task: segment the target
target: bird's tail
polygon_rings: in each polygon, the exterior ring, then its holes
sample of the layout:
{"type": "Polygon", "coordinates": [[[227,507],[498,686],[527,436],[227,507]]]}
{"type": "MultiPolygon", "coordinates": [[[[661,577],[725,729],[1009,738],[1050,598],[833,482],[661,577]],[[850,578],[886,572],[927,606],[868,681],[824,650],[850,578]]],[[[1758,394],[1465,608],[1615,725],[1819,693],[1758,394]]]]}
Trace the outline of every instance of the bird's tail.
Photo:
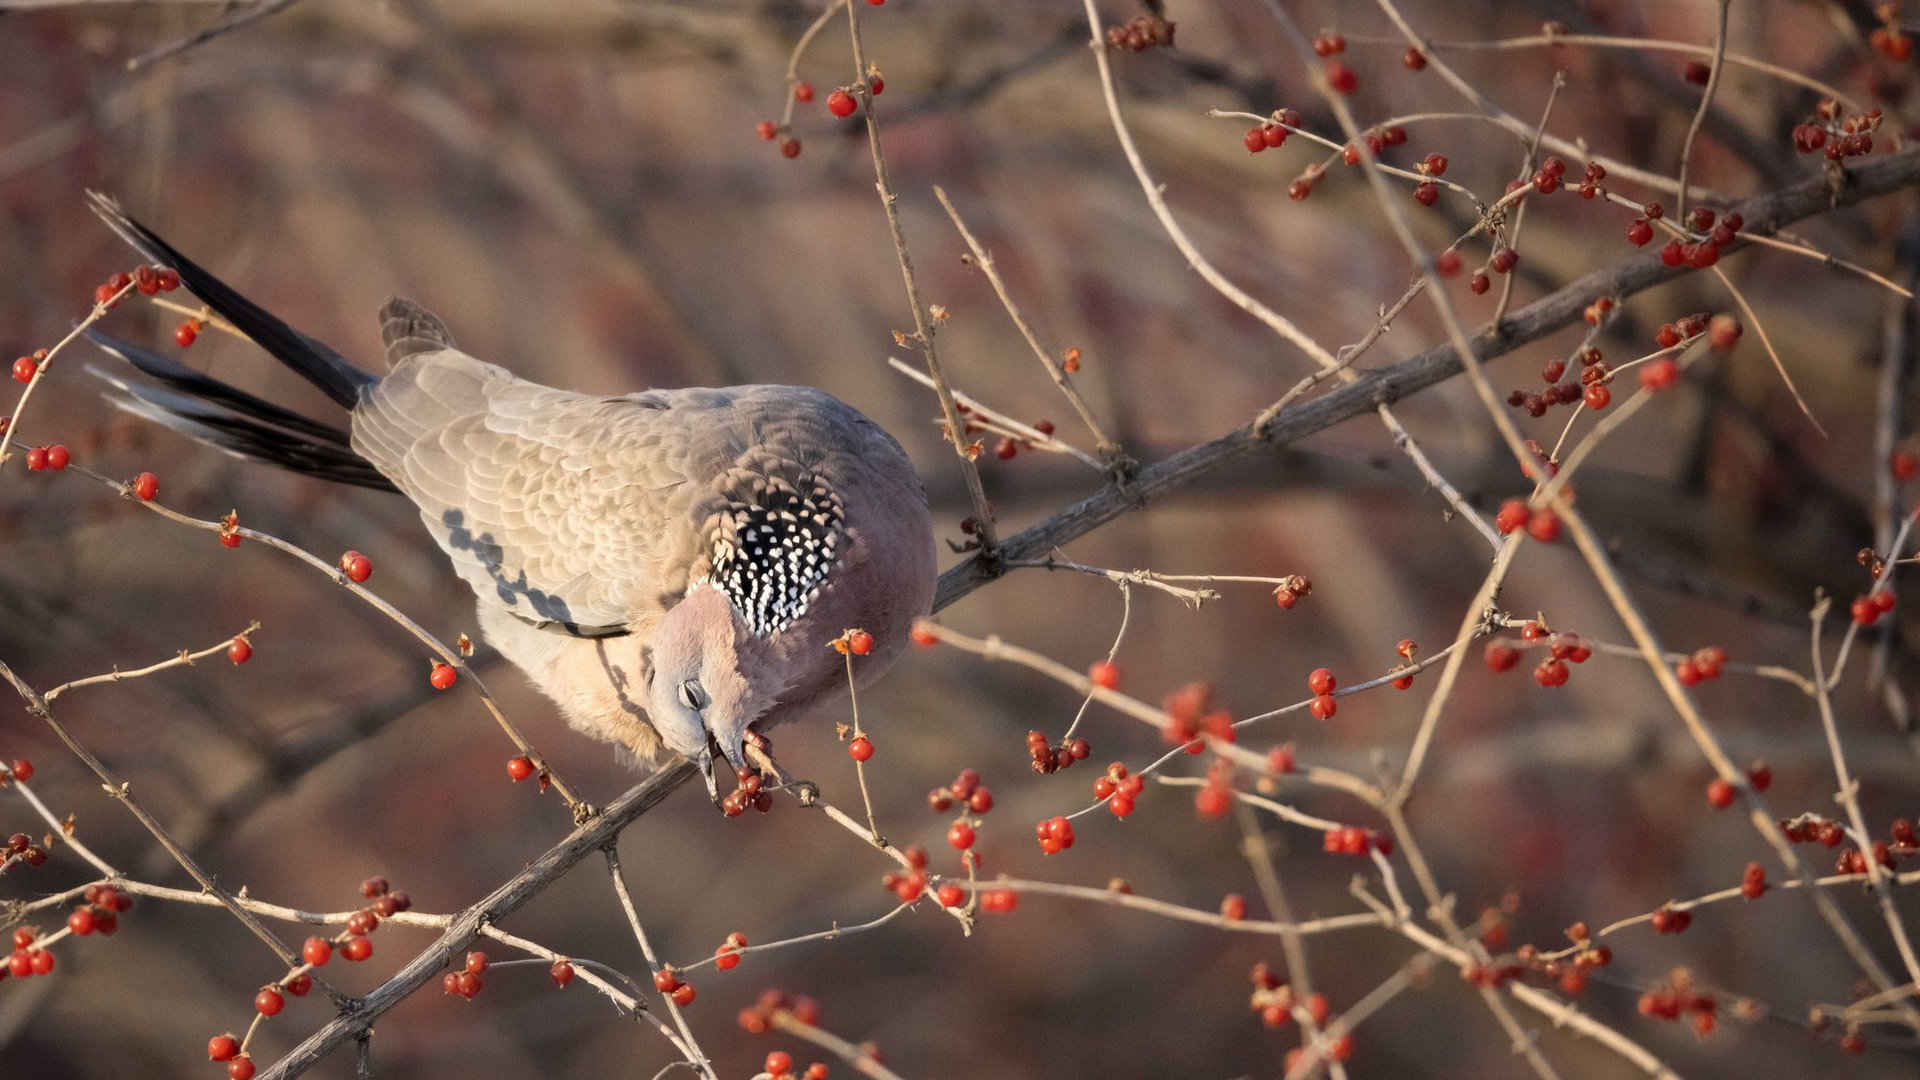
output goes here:
{"type": "MultiPolygon", "coordinates": [[[[394,487],[350,448],[348,432],[337,426],[319,422],[191,369],[157,353],[89,329],[88,337],[107,352],[165,386],[130,381],[115,373],[92,369],[116,390],[108,397],[114,404],[226,451],[333,481],[390,490],[394,487]]],[[[347,409],[357,405],[362,389],[377,382],[378,377],[355,366],[326,344],[304,334],[253,303],[126,214],[112,198],[89,191],[89,204],[96,214],[149,261],[175,270],[186,289],[277,359],[347,409]]]]}

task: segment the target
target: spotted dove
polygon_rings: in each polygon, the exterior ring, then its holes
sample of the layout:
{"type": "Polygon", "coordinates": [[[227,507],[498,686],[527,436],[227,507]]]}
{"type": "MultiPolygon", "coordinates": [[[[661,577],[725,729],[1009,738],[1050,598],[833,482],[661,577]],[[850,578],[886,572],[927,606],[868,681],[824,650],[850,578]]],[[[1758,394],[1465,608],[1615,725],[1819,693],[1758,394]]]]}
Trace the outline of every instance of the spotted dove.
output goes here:
{"type": "Polygon", "coordinates": [[[440,319],[407,299],[390,299],[379,312],[389,373],[376,377],[255,305],[125,214],[111,198],[93,194],[92,209],[147,259],[172,269],[199,300],[350,412],[350,433],[278,406],[139,347],[95,333],[95,341],[162,385],[110,376],[117,404],[224,450],[338,482],[398,491],[416,503],[427,529],[477,596],[478,622],[486,639],[557,703],[573,728],[627,748],[643,766],[671,751],[700,762],[712,793],[715,747],[739,770],[749,767],[743,742],[845,685],[844,661],[829,645],[850,627],[870,630],[876,644],[854,669],[862,683],[881,675],[906,643],[912,621],[930,610],[935,552],[924,492],[908,457],[887,433],[847,404],[815,388],[775,385],[650,390],[608,398],[538,385],[459,351],[440,319]]]}

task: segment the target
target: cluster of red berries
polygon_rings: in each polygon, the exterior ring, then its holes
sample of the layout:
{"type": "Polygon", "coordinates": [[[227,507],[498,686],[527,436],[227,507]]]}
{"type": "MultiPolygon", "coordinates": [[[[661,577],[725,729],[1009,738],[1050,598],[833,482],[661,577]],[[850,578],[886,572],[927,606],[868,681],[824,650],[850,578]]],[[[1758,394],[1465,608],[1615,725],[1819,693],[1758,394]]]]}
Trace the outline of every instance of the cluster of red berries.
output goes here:
{"type": "Polygon", "coordinates": [[[994,804],[992,792],[982,784],[980,774],[971,767],[961,771],[950,785],[930,790],[928,797],[929,806],[935,813],[944,813],[958,803],[975,814],[984,814],[990,811],[994,804]]]}
{"type": "Polygon", "coordinates": [[[1719,678],[1726,658],[1725,650],[1718,646],[1708,646],[1695,651],[1692,655],[1675,664],[1675,675],[1682,684],[1688,686],[1719,678]]]}
{"type": "Polygon", "coordinates": [[[742,767],[736,771],[736,788],[721,799],[720,807],[726,817],[738,817],[750,806],[762,813],[770,812],[772,803],[771,794],[763,789],[764,779],[756,769],[742,767]]]}
{"type": "Polygon", "coordinates": [[[474,950],[467,953],[462,967],[444,972],[442,980],[443,993],[471,1001],[484,987],[484,973],[488,965],[488,956],[484,951],[474,950]]]}
{"type": "Polygon", "coordinates": [[[82,904],[75,907],[68,916],[67,927],[75,936],[85,936],[97,933],[108,936],[116,932],[118,916],[133,906],[133,898],[110,885],[95,884],[88,887],[82,904]]]}
{"type": "Polygon", "coordinates": [[[1077,761],[1085,760],[1091,753],[1090,743],[1085,738],[1077,737],[1064,741],[1057,746],[1050,745],[1045,734],[1036,730],[1030,730],[1026,737],[1026,743],[1030,756],[1032,769],[1037,773],[1048,775],[1070,767],[1077,761]]]}
{"type": "Polygon", "coordinates": [[[1173,48],[1176,24],[1155,14],[1148,13],[1136,16],[1123,25],[1111,26],[1106,29],[1105,40],[1109,49],[1139,53],[1155,47],[1173,48]]]}
{"type": "Polygon", "coordinates": [[[1528,504],[1527,499],[1515,497],[1504,501],[1495,518],[1496,529],[1503,536],[1522,530],[1539,542],[1550,543],[1557,541],[1561,531],[1561,523],[1556,513],[1551,508],[1544,508],[1536,512],[1528,504]]]}
{"type": "Polygon", "coordinates": [[[1051,855],[1072,847],[1075,837],[1071,822],[1063,816],[1056,816],[1036,824],[1036,839],[1043,853],[1051,855]]]}
{"type": "Polygon", "coordinates": [[[1896,598],[1890,590],[1880,589],[1855,598],[1850,606],[1851,619],[1857,626],[1868,627],[1873,625],[1884,615],[1892,611],[1896,605],[1896,598]]]}
{"type": "Polygon", "coordinates": [[[743,932],[735,931],[729,934],[726,939],[715,951],[715,967],[721,971],[729,971],[737,967],[741,959],[741,951],[749,944],[743,932]]]}
{"type": "MultiPolygon", "coordinates": [[[[1705,269],[1716,264],[1722,249],[1733,244],[1745,219],[1738,213],[1729,213],[1716,224],[1714,210],[1699,206],[1690,213],[1688,223],[1698,239],[1686,241],[1673,240],[1664,245],[1660,253],[1663,265],[1671,267],[1687,266],[1697,269],[1705,269]]],[[[1629,239],[1634,238],[1630,225],[1629,239]]]]}
{"type": "MultiPolygon", "coordinates": [[[[1592,656],[1592,650],[1575,633],[1551,633],[1538,620],[1530,620],[1522,626],[1521,639],[1531,647],[1545,641],[1549,654],[1535,669],[1534,678],[1543,688],[1564,685],[1570,674],[1568,663],[1580,664],[1592,656]]],[[[1516,666],[1520,657],[1520,650],[1506,640],[1496,639],[1488,644],[1484,656],[1487,666],[1496,673],[1510,670],[1516,666]]]]}
{"type": "Polygon", "coordinates": [[[27,356],[21,356],[14,361],[11,370],[13,378],[20,383],[30,383],[34,378],[48,358],[49,350],[42,348],[27,356]]]}
{"type": "Polygon", "coordinates": [[[683,1007],[690,1006],[698,995],[693,985],[683,981],[671,967],[664,967],[654,972],[653,983],[660,993],[669,997],[676,1006],[683,1007]]]}
{"type": "Polygon", "coordinates": [[[1829,161],[1841,161],[1848,157],[1869,154],[1873,148],[1872,132],[1878,128],[1883,118],[1881,111],[1876,109],[1854,117],[1846,117],[1837,102],[1827,99],[1817,107],[1817,119],[1796,125],[1792,131],[1792,140],[1796,150],[1805,155],[1823,149],[1829,161]]]}
{"type": "MultiPolygon", "coordinates": [[[[1283,1027],[1292,1020],[1292,1011],[1296,1003],[1296,997],[1290,985],[1283,983],[1267,963],[1257,962],[1250,968],[1249,977],[1253,987],[1249,1002],[1251,1010],[1260,1016],[1262,1024],[1266,1027],[1276,1029],[1283,1027]]],[[[1324,1022],[1330,1010],[1325,994],[1313,993],[1303,1003],[1317,1025],[1324,1022]]]]}
{"type": "Polygon", "coordinates": [[[1695,1032],[1702,1036],[1710,1035],[1717,1027],[1718,1003],[1712,995],[1698,991],[1693,987],[1691,975],[1684,969],[1675,969],[1664,984],[1642,994],[1638,1001],[1638,1012],[1647,1018],[1676,1021],[1684,1015],[1689,1016],[1695,1032]]]}
{"type": "Polygon", "coordinates": [[[348,579],[356,583],[363,583],[370,578],[373,568],[369,558],[357,550],[348,550],[341,555],[338,561],[338,567],[348,579]]]}
{"type": "MultiPolygon", "coordinates": [[[[1582,345],[1573,355],[1579,366],[1578,380],[1561,381],[1569,370],[1569,361],[1557,359],[1548,362],[1541,370],[1541,377],[1547,388],[1539,393],[1517,388],[1511,391],[1506,400],[1510,407],[1522,409],[1535,418],[1543,416],[1552,407],[1563,404],[1573,405],[1582,402],[1594,410],[1605,409],[1611,402],[1611,392],[1608,385],[1612,380],[1612,373],[1599,349],[1590,345],[1582,345]]],[[[1588,322],[1598,325],[1615,306],[1610,298],[1602,297],[1587,308],[1588,322]]]]}
{"type": "Polygon", "coordinates": [[[1299,128],[1303,122],[1301,115],[1295,110],[1289,108],[1277,110],[1272,114],[1272,121],[1249,129],[1243,136],[1243,146],[1251,153],[1258,153],[1268,149],[1276,149],[1282,146],[1293,131],[1299,128]]]}
{"type": "Polygon", "coordinates": [[[1398,125],[1392,125],[1384,128],[1376,128],[1363,133],[1360,144],[1349,143],[1342,149],[1342,161],[1349,165],[1358,166],[1362,159],[1361,145],[1365,147],[1367,158],[1379,158],[1386,148],[1403,145],[1407,140],[1407,134],[1404,128],[1398,125]]]}
{"type": "Polygon", "coordinates": [[[1282,579],[1273,592],[1276,604],[1283,609],[1291,610],[1298,601],[1311,593],[1312,585],[1308,578],[1298,575],[1288,575],[1282,579]]]}
{"type": "Polygon", "coordinates": [[[1323,32],[1312,41],[1315,54],[1323,58],[1328,58],[1323,70],[1329,86],[1336,92],[1343,94],[1351,94],[1358,88],[1358,79],[1356,73],[1342,61],[1331,58],[1345,51],[1348,42],[1339,33],[1323,32]]]}
{"type": "Polygon", "coordinates": [[[763,1064],[763,1072],[772,1080],[824,1080],[829,1074],[828,1066],[821,1062],[814,1062],[808,1065],[803,1073],[796,1073],[794,1060],[791,1054],[785,1051],[773,1051],[767,1055],[763,1064]]]}
{"type": "Polygon", "coordinates": [[[802,994],[791,998],[775,987],[761,992],[753,1006],[741,1009],[736,1018],[740,1027],[750,1034],[764,1034],[773,1029],[773,1019],[776,1013],[785,1012],[800,1022],[810,1026],[817,1025],[820,1012],[818,1002],[802,994]]]}
{"type": "Polygon", "coordinates": [[[63,470],[71,461],[70,450],[63,444],[51,444],[53,445],[30,448],[25,455],[26,466],[29,471],[63,470]]]}
{"type": "Polygon", "coordinates": [[[1669,905],[1664,905],[1650,915],[1650,925],[1657,934],[1679,934],[1685,932],[1691,925],[1691,911],[1684,909],[1677,909],[1669,905]]]}
{"type": "Polygon", "coordinates": [[[1235,737],[1231,714],[1227,710],[1212,708],[1213,686],[1204,682],[1192,682],[1179,687],[1165,696],[1161,702],[1166,719],[1162,727],[1163,740],[1169,745],[1182,747],[1189,754],[1200,754],[1205,748],[1205,741],[1199,737],[1202,733],[1231,743],[1235,737]]]}
{"type": "Polygon", "coordinates": [[[12,936],[13,950],[6,965],[0,967],[0,978],[7,974],[19,978],[51,974],[56,965],[54,955],[44,949],[34,947],[38,936],[37,931],[29,927],[20,927],[15,929],[12,936]]]}
{"type": "MultiPolygon", "coordinates": [[[[928,866],[928,854],[924,848],[916,844],[909,844],[900,851],[909,868],[905,873],[889,872],[882,877],[882,887],[893,893],[901,903],[912,903],[923,895],[929,882],[928,866]]],[[[970,851],[964,851],[961,858],[970,865],[977,866],[979,861],[977,853],[970,851]]],[[[950,904],[946,902],[946,894],[944,887],[940,899],[943,906],[958,906],[958,902],[950,904]]],[[[955,886],[955,894],[962,892],[955,886]]]]}
{"type": "Polygon", "coordinates": [[[1134,811],[1136,799],[1144,788],[1144,777],[1130,774],[1125,763],[1116,761],[1109,764],[1104,775],[1094,780],[1093,791],[1096,797],[1106,801],[1107,807],[1115,817],[1124,819],[1134,811]]]}
{"type": "Polygon", "coordinates": [[[1392,836],[1375,830],[1354,826],[1344,826],[1325,830],[1323,837],[1323,851],[1327,853],[1356,856],[1363,856],[1372,851],[1378,851],[1383,855],[1391,855],[1394,845],[1392,836]]]}
{"type": "Polygon", "coordinates": [[[1898,23],[1890,20],[1888,24],[1874,29],[1869,35],[1869,41],[1872,47],[1891,60],[1904,63],[1912,54],[1912,39],[1902,29],[1898,23]]]}
{"type": "MultiPolygon", "coordinates": [[[[1575,998],[1586,990],[1593,969],[1609,965],[1612,957],[1609,947],[1586,945],[1573,955],[1570,962],[1556,958],[1540,959],[1532,946],[1524,945],[1516,952],[1516,961],[1556,984],[1562,995],[1575,998]]],[[[1586,928],[1584,923],[1577,923],[1567,932],[1571,934],[1577,929],[1581,935],[1579,941],[1585,943],[1586,928]]]]}

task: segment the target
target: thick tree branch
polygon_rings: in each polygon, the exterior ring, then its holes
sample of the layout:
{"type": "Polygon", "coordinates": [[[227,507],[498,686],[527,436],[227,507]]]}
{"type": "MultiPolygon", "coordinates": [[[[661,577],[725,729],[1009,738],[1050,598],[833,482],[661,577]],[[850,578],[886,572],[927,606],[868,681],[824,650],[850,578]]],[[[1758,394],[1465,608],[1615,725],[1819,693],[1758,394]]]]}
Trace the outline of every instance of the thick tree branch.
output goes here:
{"type": "Polygon", "coordinates": [[[580,861],[616,839],[622,831],[697,772],[696,766],[684,759],[657,772],[623,794],[597,816],[590,819],[480,901],[458,913],[441,937],[416,955],[391,978],[299,1044],[283,1058],[259,1074],[260,1080],[281,1080],[300,1075],[333,1050],[361,1036],[379,1017],[436,977],[479,936],[484,925],[499,921],[540,893],[580,861]]]}
{"type": "MultiPolygon", "coordinates": [[[[1389,401],[1395,401],[1453,377],[1463,369],[1451,343],[1441,343],[1393,366],[1366,371],[1357,382],[1285,410],[1260,430],[1253,423],[1141,469],[1124,488],[1108,486],[1033,527],[1000,541],[997,562],[971,557],[941,575],[934,606],[938,611],[1005,573],[1009,564],[1040,557],[1162,494],[1172,492],[1223,466],[1259,451],[1283,447],[1389,401]]],[[[1481,328],[1471,340],[1475,355],[1482,360],[1497,357],[1582,319],[1585,307],[1599,296],[1626,297],[1693,272],[1690,267],[1665,267],[1657,254],[1642,254],[1594,271],[1516,312],[1498,326],[1481,328]]],[[[1920,151],[1906,151],[1848,169],[1837,186],[1824,175],[1734,206],[1748,222],[1741,230],[1767,236],[1796,221],[1920,183],[1920,151]]]]}

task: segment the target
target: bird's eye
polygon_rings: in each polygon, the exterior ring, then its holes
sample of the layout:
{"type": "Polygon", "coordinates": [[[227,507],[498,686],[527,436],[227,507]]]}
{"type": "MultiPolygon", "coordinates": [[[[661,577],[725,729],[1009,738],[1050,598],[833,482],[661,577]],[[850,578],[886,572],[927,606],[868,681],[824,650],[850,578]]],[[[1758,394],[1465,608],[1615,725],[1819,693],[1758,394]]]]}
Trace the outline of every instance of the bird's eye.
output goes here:
{"type": "Polygon", "coordinates": [[[707,702],[706,695],[700,685],[695,680],[689,680],[680,684],[678,691],[679,699],[682,705],[691,710],[698,710],[704,707],[707,702]]]}

